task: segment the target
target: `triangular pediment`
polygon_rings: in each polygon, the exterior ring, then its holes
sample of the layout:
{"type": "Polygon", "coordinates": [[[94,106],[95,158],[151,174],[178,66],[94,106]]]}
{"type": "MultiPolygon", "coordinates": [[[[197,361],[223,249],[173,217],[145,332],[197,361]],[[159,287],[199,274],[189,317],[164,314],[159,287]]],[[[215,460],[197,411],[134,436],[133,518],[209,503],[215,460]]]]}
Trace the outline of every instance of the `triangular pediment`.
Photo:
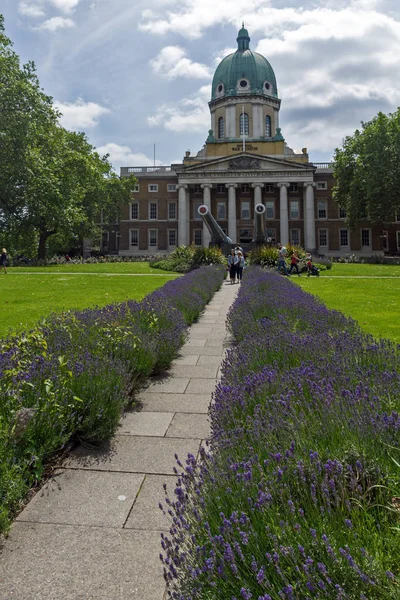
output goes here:
{"type": "Polygon", "coordinates": [[[243,152],[238,154],[219,158],[200,160],[192,165],[183,165],[183,169],[179,169],[180,174],[201,172],[202,173],[211,173],[221,171],[278,171],[297,171],[301,173],[305,171],[310,171],[311,165],[275,157],[246,152],[243,152]]]}

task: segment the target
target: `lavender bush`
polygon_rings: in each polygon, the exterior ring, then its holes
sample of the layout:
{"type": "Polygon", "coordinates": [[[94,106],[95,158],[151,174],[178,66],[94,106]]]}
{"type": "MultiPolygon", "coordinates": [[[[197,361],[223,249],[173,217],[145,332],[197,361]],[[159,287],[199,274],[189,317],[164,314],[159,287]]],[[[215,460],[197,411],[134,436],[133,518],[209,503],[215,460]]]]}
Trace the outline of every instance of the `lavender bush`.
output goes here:
{"type": "Polygon", "coordinates": [[[224,362],[222,381],[217,387],[211,412],[212,434],[209,452],[203,451],[199,462],[189,455],[184,466],[178,461],[180,476],[173,497],[167,495],[163,508],[172,518],[170,533],[162,538],[164,570],[170,597],[179,600],[218,598],[222,600],[302,600],[318,598],[362,600],[399,598],[400,532],[400,348],[386,340],[378,341],[361,332],[355,322],[334,311],[330,311],[315,299],[276,274],[250,268],[227,320],[236,343],[224,362]]]}
{"type": "Polygon", "coordinates": [[[144,299],[141,303],[129,301],[104,307],[55,315],[32,331],[4,340],[0,348],[0,532],[6,530],[13,512],[31,485],[41,477],[46,460],[65,445],[73,434],[95,443],[111,437],[115,431],[123,409],[133,401],[133,394],[147,377],[167,367],[176,356],[187,335],[187,326],[196,319],[221,284],[225,275],[223,268],[205,267],[167,284],[144,299]]]}

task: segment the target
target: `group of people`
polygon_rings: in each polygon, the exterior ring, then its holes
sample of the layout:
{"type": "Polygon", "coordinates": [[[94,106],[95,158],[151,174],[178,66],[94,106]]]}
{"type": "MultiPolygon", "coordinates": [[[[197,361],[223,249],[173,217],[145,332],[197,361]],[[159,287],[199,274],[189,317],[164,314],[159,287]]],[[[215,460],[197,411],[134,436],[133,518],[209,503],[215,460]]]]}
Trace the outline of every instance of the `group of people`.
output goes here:
{"type": "Polygon", "coordinates": [[[228,267],[230,282],[231,284],[238,283],[242,281],[243,270],[245,266],[245,261],[244,257],[243,250],[240,246],[236,246],[236,248],[232,248],[228,257],[228,267]]]}
{"type": "MultiPolygon", "coordinates": [[[[278,244],[278,258],[277,271],[280,272],[287,276],[291,276],[294,269],[296,273],[300,278],[300,273],[298,265],[301,259],[298,257],[294,251],[293,252],[290,258],[290,264],[289,269],[287,268],[286,259],[288,253],[286,247],[281,244],[278,244]]],[[[308,252],[305,257],[307,269],[308,273],[312,272],[313,267],[312,260],[312,255],[308,252]]]]}

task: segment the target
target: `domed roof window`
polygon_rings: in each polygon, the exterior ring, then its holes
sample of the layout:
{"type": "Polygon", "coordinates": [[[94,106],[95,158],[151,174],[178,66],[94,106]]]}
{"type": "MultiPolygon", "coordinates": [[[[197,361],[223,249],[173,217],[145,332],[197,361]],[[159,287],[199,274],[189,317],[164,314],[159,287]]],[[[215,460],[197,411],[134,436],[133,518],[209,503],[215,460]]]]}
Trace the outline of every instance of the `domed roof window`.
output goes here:
{"type": "Polygon", "coordinates": [[[237,39],[238,49],[233,53],[225,57],[218,66],[215,72],[212,85],[212,100],[224,96],[236,96],[239,90],[261,95],[278,97],[278,93],[274,71],[266,58],[257,52],[253,52],[250,48],[250,38],[247,30],[243,26],[238,33],[237,39]],[[240,82],[245,80],[248,82],[248,86],[241,85],[240,82]]]}
{"type": "Polygon", "coordinates": [[[224,87],[223,83],[220,83],[217,85],[216,94],[219,97],[224,94],[224,87]]]}
{"type": "Polygon", "coordinates": [[[237,83],[237,89],[240,91],[246,91],[250,89],[250,84],[248,80],[243,78],[241,78],[237,83]]]}

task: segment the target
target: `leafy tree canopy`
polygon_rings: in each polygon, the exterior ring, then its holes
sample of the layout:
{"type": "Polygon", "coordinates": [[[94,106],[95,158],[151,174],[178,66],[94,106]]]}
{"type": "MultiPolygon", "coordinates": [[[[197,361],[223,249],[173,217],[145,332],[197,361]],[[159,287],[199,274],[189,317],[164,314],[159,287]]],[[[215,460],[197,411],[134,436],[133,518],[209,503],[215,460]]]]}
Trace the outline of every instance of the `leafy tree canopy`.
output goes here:
{"type": "Polygon", "coordinates": [[[342,148],[336,149],[334,159],[334,174],[336,183],[333,192],[333,196],[340,206],[346,210],[348,224],[353,228],[360,220],[368,220],[374,224],[382,224],[394,220],[395,212],[400,210],[400,108],[395,113],[386,115],[381,112],[370,122],[362,123],[362,130],[356,130],[352,136],[346,137],[342,148]]]}
{"type": "Polygon", "coordinates": [[[84,133],[72,133],[59,125],[60,115],[53,106],[52,99],[41,90],[33,62],[20,66],[19,58],[12,49],[12,42],[5,36],[3,19],[0,14],[0,229],[18,245],[25,236],[31,245],[33,239],[37,240],[39,258],[44,258],[48,238],[56,234],[63,239],[98,235],[96,224],[101,214],[104,222],[117,222],[121,204],[129,202],[135,181],[135,177],[120,179],[113,171],[107,156],[100,156],[90,144],[84,133]]]}

